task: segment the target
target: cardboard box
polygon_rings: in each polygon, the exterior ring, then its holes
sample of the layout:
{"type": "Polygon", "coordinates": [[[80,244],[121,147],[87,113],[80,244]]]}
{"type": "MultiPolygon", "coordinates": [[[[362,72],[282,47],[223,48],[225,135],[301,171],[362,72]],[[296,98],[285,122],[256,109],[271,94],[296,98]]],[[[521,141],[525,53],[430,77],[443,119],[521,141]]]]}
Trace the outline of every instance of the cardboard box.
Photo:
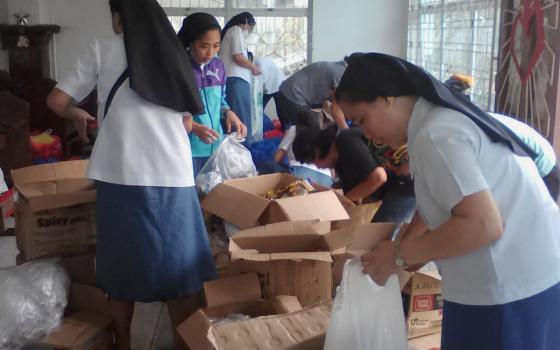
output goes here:
{"type": "Polygon", "coordinates": [[[410,339],[408,343],[411,350],[440,350],[441,344],[441,333],[438,332],[430,335],[419,337],[412,339],[410,339]]]}
{"type": "Polygon", "coordinates": [[[328,232],[330,228],[330,222],[304,221],[285,222],[267,225],[239,232],[230,241],[230,252],[231,258],[230,273],[234,274],[250,272],[257,272],[266,298],[278,295],[295,295],[304,307],[332,299],[332,251],[338,248],[346,246],[352,239],[347,230],[340,230],[328,232]]]}
{"type": "Polygon", "coordinates": [[[409,280],[403,290],[407,296],[405,304],[405,311],[407,311],[407,319],[408,337],[411,338],[422,336],[434,333],[441,332],[443,307],[443,299],[441,289],[441,277],[437,271],[429,272],[416,272],[409,275],[409,280]]]}
{"type": "Polygon", "coordinates": [[[228,277],[204,283],[204,289],[207,307],[199,310],[192,315],[177,328],[178,333],[192,350],[211,348],[211,341],[208,337],[210,330],[215,327],[212,320],[221,319],[233,314],[240,314],[255,317],[266,315],[273,315],[294,312],[302,308],[296,297],[290,296],[280,296],[268,299],[262,299],[260,283],[256,274],[252,273],[228,277]]]}
{"type": "Polygon", "coordinates": [[[226,181],[213,189],[202,203],[202,208],[207,211],[220,217],[241,229],[246,229],[261,225],[285,221],[311,220],[316,219],[323,221],[344,220],[349,218],[343,204],[350,206],[353,204],[336,192],[322,188],[317,192],[301,196],[271,200],[265,199],[264,194],[269,190],[284,186],[299,179],[289,174],[274,174],[226,181]]]}
{"type": "Polygon", "coordinates": [[[322,349],[326,330],[330,318],[331,302],[323,303],[310,308],[302,309],[296,298],[287,296],[278,296],[271,299],[261,299],[259,281],[255,274],[247,274],[227,278],[205,283],[205,293],[208,305],[207,309],[197,311],[177,328],[179,334],[191,350],[203,350],[214,349],[218,350],[239,349],[322,349]],[[212,323],[211,318],[222,318],[235,313],[241,313],[255,318],[227,323],[212,323]]]}
{"type": "Polygon", "coordinates": [[[67,314],[62,321],[60,328],[52,332],[37,343],[32,346],[33,349],[98,350],[110,350],[113,346],[113,335],[109,328],[112,322],[112,318],[109,310],[109,306],[106,298],[104,294],[100,289],[90,286],[75,283],[71,283],[68,306],[66,310],[67,314]]]}
{"type": "Polygon", "coordinates": [[[85,253],[95,244],[96,236],[96,215],[95,206],[96,192],[92,181],[84,178],[87,165],[87,161],[70,161],[64,162],[34,166],[11,171],[16,189],[20,195],[16,204],[16,235],[19,250],[23,252],[24,260],[28,261],[37,258],[64,255],[73,255],[85,253]]]}

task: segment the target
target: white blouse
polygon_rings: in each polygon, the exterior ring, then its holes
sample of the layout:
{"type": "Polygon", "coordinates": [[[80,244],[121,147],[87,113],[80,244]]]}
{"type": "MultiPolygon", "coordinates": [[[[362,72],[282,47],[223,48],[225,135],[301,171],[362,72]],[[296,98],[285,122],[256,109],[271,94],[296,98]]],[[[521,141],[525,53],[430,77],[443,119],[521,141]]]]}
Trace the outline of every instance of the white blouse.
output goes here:
{"type": "Polygon", "coordinates": [[[167,108],[156,105],[143,99],[130,88],[128,80],[123,83],[115,95],[105,119],[103,117],[107,97],[114,83],[127,66],[125,46],[122,34],[106,38],[93,40],[88,49],[78,58],[75,68],[71,71],[58,83],[57,87],[68,94],[77,101],[84,99],[97,85],[99,105],[98,110],[99,132],[91,157],[87,176],[92,179],[117,184],[143,186],[183,187],[194,186],[191,152],[189,140],[182,122],[182,114],[167,108]]]}
{"type": "Polygon", "coordinates": [[[502,304],[526,298],[542,292],[560,281],[560,210],[549,194],[531,158],[517,156],[503,144],[493,143],[479,127],[467,117],[458,112],[432,104],[420,97],[414,108],[408,128],[408,141],[411,171],[413,176],[418,210],[430,229],[435,229],[451,218],[451,211],[464,197],[486,189],[490,190],[499,208],[505,227],[501,239],[470,254],[438,261],[442,277],[444,298],[449,301],[471,305],[487,305],[502,304]]]}

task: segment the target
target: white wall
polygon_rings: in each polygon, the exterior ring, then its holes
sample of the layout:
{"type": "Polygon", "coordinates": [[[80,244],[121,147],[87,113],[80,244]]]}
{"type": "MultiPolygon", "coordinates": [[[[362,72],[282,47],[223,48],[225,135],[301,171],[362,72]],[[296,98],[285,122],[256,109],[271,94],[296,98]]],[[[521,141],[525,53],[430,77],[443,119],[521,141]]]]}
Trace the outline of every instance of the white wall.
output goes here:
{"type": "Polygon", "coordinates": [[[374,51],[386,53],[402,57],[406,56],[407,27],[408,19],[408,0],[314,0],[313,6],[312,61],[332,61],[341,60],[344,56],[354,52],[361,52],[374,51]]]}
{"type": "Polygon", "coordinates": [[[54,37],[53,56],[55,57],[52,77],[56,80],[63,76],[67,70],[71,69],[74,65],[77,57],[82,51],[86,49],[92,38],[97,37],[110,35],[113,31],[111,25],[111,17],[108,2],[108,0],[37,0],[50,3],[48,23],[60,25],[61,31],[54,37]]]}
{"type": "MultiPolygon", "coordinates": [[[[312,36],[312,61],[338,60],[355,51],[376,51],[388,53],[403,57],[406,56],[406,47],[408,12],[408,0],[314,0],[312,36]]],[[[54,79],[60,78],[67,70],[72,68],[77,55],[85,48],[92,37],[108,35],[112,32],[108,4],[108,0],[0,0],[0,22],[2,22],[3,4],[9,4],[9,18],[15,13],[23,12],[31,14],[30,24],[56,24],[61,26],[61,32],[56,35],[51,46],[51,54],[54,59],[51,75],[54,79]]],[[[0,50],[0,69],[2,66],[2,54],[0,50]]],[[[10,24],[16,21],[10,19],[10,24]]]]}

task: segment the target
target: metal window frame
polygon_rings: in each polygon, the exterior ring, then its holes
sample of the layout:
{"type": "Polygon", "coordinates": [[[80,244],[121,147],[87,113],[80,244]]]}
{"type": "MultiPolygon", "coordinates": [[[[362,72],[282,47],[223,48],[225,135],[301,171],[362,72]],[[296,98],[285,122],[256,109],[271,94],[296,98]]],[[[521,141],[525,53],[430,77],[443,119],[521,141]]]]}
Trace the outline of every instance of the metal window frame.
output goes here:
{"type": "Polygon", "coordinates": [[[247,11],[254,15],[256,17],[307,17],[307,62],[312,62],[312,39],[313,17],[313,6],[314,0],[308,0],[308,8],[233,8],[233,0],[224,0],[226,6],[222,7],[203,8],[195,7],[179,8],[181,7],[162,7],[167,15],[168,16],[186,16],[193,13],[200,12],[206,12],[215,16],[224,17],[226,23],[230,18],[239,13],[247,11]]]}
{"type": "Polygon", "coordinates": [[[489,109],[494,109],[493,99],[495,83],[496,45],[497,31],[499,27],[499,8],[500,0],[459,0],[457,1],[441,0],[434,1],[424,5],[422,0],[411,0],[409,7],[409,31],[407,49],[407,57],[418,63],[426,61],[427,64],[436,65],[437,72],[434,75],[442,81],[446,78],[445,66],[453,66],[455,63],[445,62],[444,55],[446,43],[445,38],[445,31],[453,30],[461,28],[446,28],[446,14],[455,11],[462,6],[471,11],[472,31],[471,55],[466,65],[472,68],[470,74],[476,71],[474,59],[482,53],[474,49],[481,45],[488,46],[490,51],[487,53],[490,64],[487,78],[483,73],[484,82],[488,81],[488,87],[485,93],[480,95],[476,94],[479,98],[483,98],[479,101],[489,109]],[[423,60],[424,51],[423,49],[422,34],[427,29],[422,27],[422,17],[427,15],[440,16],[439,28],[435,29],[439,32],[440,37],[432,42],[428,42],[427,53],[429,54],[430,47],[429,44],[437,43],[434,48],[439,56],[438,62],[429,59],[423,60]],[[485,37],[486,41],[480,43],[476,38],[478,28],[479,29],[485,30],[489,27],[477,27],[474,18],[474,14],[483,9],[492,9],[494,12],[492,16],[492,25],[493,29],[491,37],[485,37]]]}

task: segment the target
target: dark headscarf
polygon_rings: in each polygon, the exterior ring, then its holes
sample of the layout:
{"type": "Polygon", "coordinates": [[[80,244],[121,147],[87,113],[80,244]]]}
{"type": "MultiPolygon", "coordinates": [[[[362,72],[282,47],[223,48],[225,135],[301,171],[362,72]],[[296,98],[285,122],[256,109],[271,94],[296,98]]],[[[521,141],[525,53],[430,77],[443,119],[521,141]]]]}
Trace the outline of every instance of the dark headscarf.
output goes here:
{"type": "Polygon", "coordinates": [[[216,30],[221,31],[221,27],[215,17],[207,13],[199,12],[201,13],[195,13],[190,15],[183,20],[182,26],[178,33],[178,37],[185,48],[190,46],[193,42],[205,34],[207,31],[215,29],[216,30]]]}
{"type": "Polygon", "coordinates": [[[516,135],[509,129],[468,100],[459,93],[451,89],[421,68],[400,58],[380,53],[352,54],[348,59],[349,64],[341,80],[336,92],[336,100],[345,99],[352,102],[372,101],[379,97],[414,95],[423,97],[431,103],[457,111],[465,115],[484,131],[493,142],[501,142],[508,146],[513,152],[521,156],[528,156],[534,159],[537,155],[516,135]]]}
{"type": "Polygon", "coordinates": [[[130,82],[130,87],[141,97],[155,104],[172,109],[179,112],[189,112],[194,115],[202,111],[202,106],[188,55],[178,39],[165,13],[156,0],[109,0],[111,10],[119,13],[123,24],[124,37],[130,82]]]}
{"type": "Polygon", "coordinates": [[[243,12],[234,16],[227,22],[222,31],[221,35],[222,41],[225,36],[227,31],[232,27],[236,26],[237,25],[248,24],[252,26],[256,25],[256,21],[254,17],[251,13],[247,12],[243,12]]]}

